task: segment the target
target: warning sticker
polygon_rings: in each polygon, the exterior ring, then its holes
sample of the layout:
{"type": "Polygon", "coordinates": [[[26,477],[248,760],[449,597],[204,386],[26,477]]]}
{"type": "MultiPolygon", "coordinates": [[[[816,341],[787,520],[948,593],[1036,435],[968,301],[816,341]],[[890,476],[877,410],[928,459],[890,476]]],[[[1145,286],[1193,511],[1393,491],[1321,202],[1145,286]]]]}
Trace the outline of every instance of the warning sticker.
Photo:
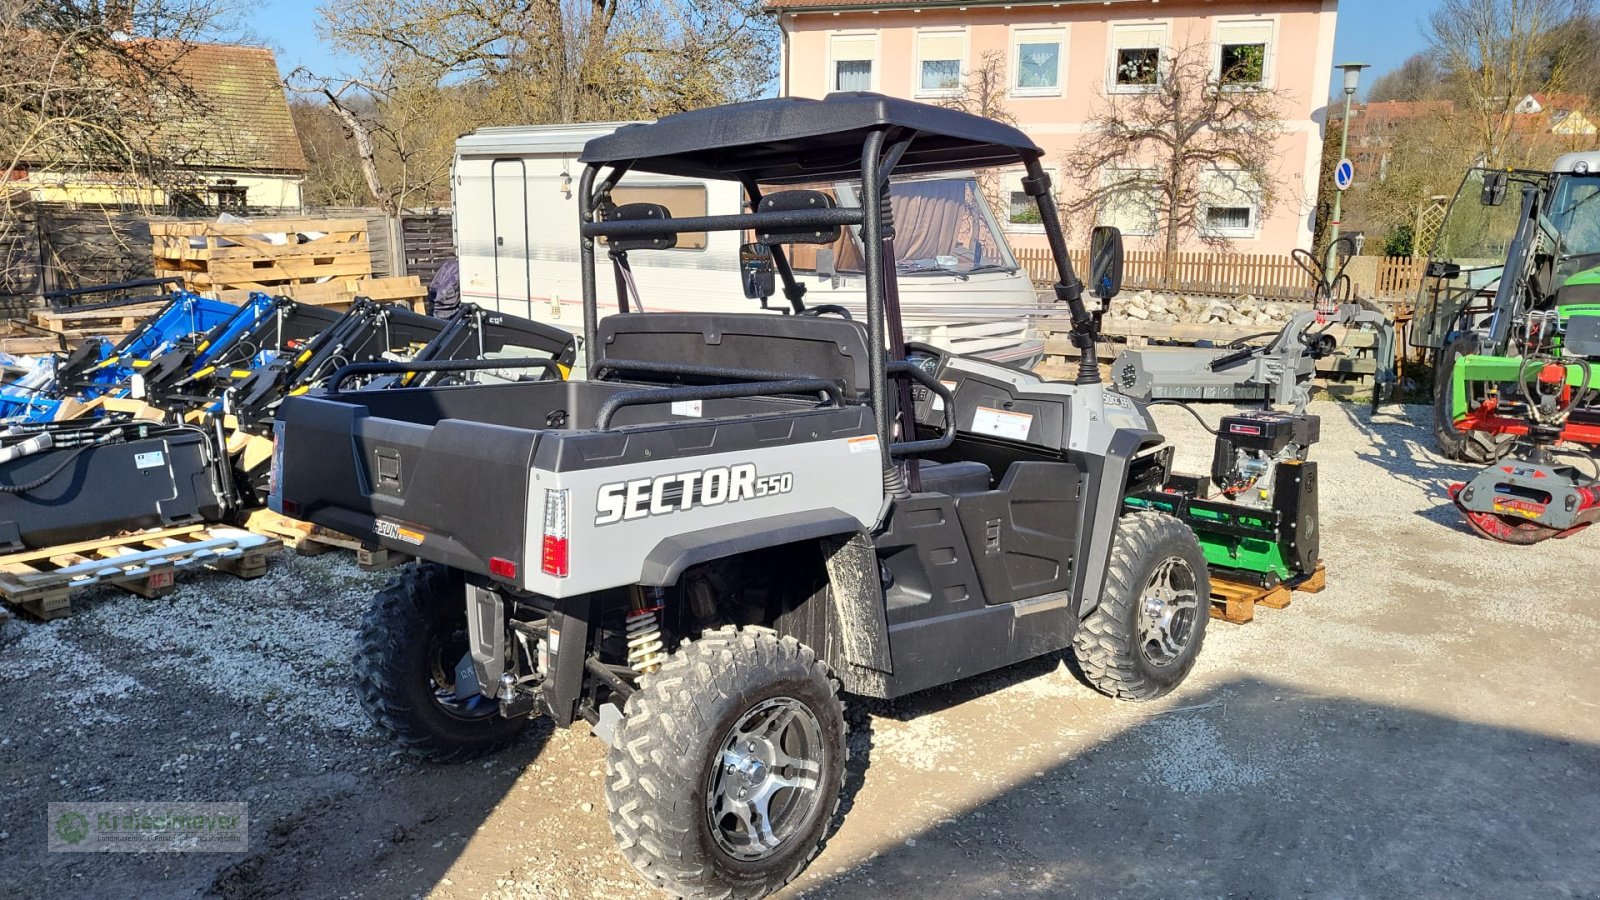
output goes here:
{"type": "Polygon", "coordinates": [[[702,417],[703,413],[703,401],[697,400],[691,401],[680,401],[671,403],[671,413],[674,415],[688,417],[702,417]]]}
{"type": "Polygon", "coordinates": [[[1026,441],[1028,437],[1034,417],[1029,414],[1000,410],[981,406],[977,408],[971,430],[975,432],[1013,440],[1026,441]]]}
{"type": "Polygon", "coordinates": [[[165,465],[165,459],[163,451],[149,451],[135,454],[134,460],[137,468],[142,469],[155,468],[165,465]]]}
{"type": "Polygon", "coordinates": [[[877,435],[867,435],[848,439],[847,442],[850,453],[877,452],[879,445],[877,435]]]}

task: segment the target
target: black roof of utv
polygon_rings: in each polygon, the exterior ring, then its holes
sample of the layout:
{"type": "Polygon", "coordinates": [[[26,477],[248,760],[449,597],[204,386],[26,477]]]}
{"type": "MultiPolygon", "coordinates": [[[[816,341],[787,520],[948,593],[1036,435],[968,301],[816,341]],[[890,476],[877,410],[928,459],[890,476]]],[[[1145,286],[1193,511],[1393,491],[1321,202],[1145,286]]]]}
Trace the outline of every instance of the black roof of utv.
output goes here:
{"type": "Polygon", "coordinates": [[[624,126],[612,134],[589,140],[578,161],[603,164],[633,161],[632,170],[688,177],[741,180],[749,175],[762,184],[793,184],[859,175],[863,143],[870,130],[892,125],[917,134],[894,172],[900,175],[1017,164],[1042,155],[1042,150],[1018,129],[971,114],[873,93],[833,93],[823,99],[779,98],[719,106],[667,116],[654,123],[624,126]]]}

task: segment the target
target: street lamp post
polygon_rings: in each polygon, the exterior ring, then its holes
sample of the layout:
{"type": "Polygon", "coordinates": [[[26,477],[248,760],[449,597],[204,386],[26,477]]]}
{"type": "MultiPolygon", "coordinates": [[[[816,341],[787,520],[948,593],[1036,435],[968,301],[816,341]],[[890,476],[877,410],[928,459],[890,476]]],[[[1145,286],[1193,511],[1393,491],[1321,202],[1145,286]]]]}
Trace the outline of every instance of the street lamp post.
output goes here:
{"type": "MultiPolygon", "coordinates": [[[[1370,66],[1360,63],[1347,63],[1336,66],[1343,74],[1344,109],[1339,157],[1342,161],[1347,153],[1349,123],[1352,99],[1357,90],[1361,71],[1370,66]]],[[[1335,189],[1326,257],[1326,271],[1331,278],[1337,262],[1337,244],[1339,236],[1343,191],[1335,189]]]]}

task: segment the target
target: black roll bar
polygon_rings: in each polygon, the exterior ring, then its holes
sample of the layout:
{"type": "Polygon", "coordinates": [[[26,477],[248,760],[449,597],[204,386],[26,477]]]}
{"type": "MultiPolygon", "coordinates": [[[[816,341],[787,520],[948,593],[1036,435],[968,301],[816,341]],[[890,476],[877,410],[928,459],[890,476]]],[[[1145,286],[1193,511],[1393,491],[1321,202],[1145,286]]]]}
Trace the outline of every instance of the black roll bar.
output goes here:
{"type": "Polygon", "coordinates": [[[842,406],[842,391],[837,384],[821,378],[796,378],[778,381],[765,381],[717,385],[647,388],[622,391],[606,399],[597,412],[596,429],[602,431],[609,430],[611,419],[619,409],[630,406],[701,400],[729,399],[780,394],[801,394],[816,393],[836,407],[842,406]]]}
{"type": "Polygon", "coordinates": [[[835,208],[776,211],[762,211],[725,215],[647,219],[586,221],[581,224],[580,234],[585,237],[627,238],[646,237],[668,233],[677,234],[698,232],[804,228],[822,228],[860,225],[864,219],[860,208],[836,207],[835,208]]]}
{"type": "Polygon", "coordinates": [[[417,372],[439,372],[472,371],[519,368],[541,368],[559,373],[560,365],[556,360],[548,358],[507,358],[509,359],[424,361],[418,362],[395,362],[385,361],[348,364],[336,370],[329,382],[329,393],[339,393],[343,382],[354,376],[368,374],[399,374],[417,372]]]}
{"type": "MultiPolygon", "coordinates": [[[[593,368],[596,378],[603,372],[633,373],[715,378],[730,381],[787,381],[800,376],[790,373],[768,370],[734,368],[665,362],[607,358],[598,361],[593,368]]],[[[838,384],[843,392],[846,388],[842,382],[835,380],[831,383],[838,384]]]]}
{"type": "Polygon", "coordinates": [[[870,394],[872,398],[875,429],[879,441],[882,466],[887,470],[892,461],[888,454],[891,437],[886,367],[886,342],[881,234],[883,229],[882,193],[871,188],[880,181],[880,160],[886,136],[884,128],[875,128],[865,136],[861,158],[863,227],[862,243],[867,318],[870,394]]]}
{"type": "Polygon", "coordinates": [[[1022,181],[1023,190],[1035,200],[1059,278],[1053,286],[1057,301],[1067,304],[1071,326],[1068,337],[1080,355],[1079,372],[1074,382],[1083,385],[1099,384],[1100,380],[1094,323],[1082,300],[1083,284],[1074,273],[1063,233],[1058,209],[1050,189],[1051,181],[1037,156],[1025,160],[1026,175],[1022,181]]]}
{"type": "Polygon", "coordinates": [[[904,375],[925,387],[943,401],[944,428],[940,437],[931,439],[902,441],[889,446],[888,451],[892,456],[905,456],[946,449],[954,443],[957,433],[953,393],[935,377],[910,361],[900,360],[888,364],[887,373],[896,376],[904,375]]]}

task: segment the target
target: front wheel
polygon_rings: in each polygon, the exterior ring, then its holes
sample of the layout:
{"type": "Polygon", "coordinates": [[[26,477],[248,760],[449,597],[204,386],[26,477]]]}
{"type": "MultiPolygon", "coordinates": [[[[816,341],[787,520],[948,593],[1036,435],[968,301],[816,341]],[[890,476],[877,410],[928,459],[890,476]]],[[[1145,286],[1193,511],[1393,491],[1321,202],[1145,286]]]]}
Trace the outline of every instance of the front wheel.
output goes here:
{"type": "Polygon", "coordinates": [[[355,660],[357,698],[378,731],[413,754],[435,762],[455,762],[478,756],[508,744],[527,727],[528,718],[507,719],[500,714],[498,703],[474,690],[457,690],[458,674],[470,667],[464,583],[459,573],[436,563],[408,564],[393,581],[376,594],[360,625],[355,660]]]}
{"type": "Polygon", "coordinates": [[[607,799],[613,833],[624,856],[652,885],[683,897],[761,898],[791,882],[822,848],[840,798],[846,755],[844,710],[834,681],[809,648],[762,628],[715,630],[681,648],[628,699],[617,744],[608,757],[607,799]]]}
{"type": "MultiPolygon", "coordinates": [[[[1464,334],[1451,341],[1438,351],[1433,392],[1434,396],[1433,431],[1441,454],[1450,459],[1485,465],[1498,461],[1511,451],[1513,436],[1457,429],[1454,423],[1453,396],[1453,371],[1458,358],[1477,352],[1478,338],[1471,334],[1464,334]]],[[[1468,408],[1474,407],[1483,401],[1484,386],[1469,387],[1468,408]]]]}
{"type": "Polygon", "coordinates": [[[1192,669],[1202,645],[1210,607],[1209,569],[1194,533],[1186,524],[1161,513],[1143,512],[1124,515],[1117,523],[1105,586],[1099,605],[1080,625],[1072,646],[1076,662],[1091,686],[1105,694],[1122,699],[1141,701],[1160,697],[1179,685],[1192,669]]]}

